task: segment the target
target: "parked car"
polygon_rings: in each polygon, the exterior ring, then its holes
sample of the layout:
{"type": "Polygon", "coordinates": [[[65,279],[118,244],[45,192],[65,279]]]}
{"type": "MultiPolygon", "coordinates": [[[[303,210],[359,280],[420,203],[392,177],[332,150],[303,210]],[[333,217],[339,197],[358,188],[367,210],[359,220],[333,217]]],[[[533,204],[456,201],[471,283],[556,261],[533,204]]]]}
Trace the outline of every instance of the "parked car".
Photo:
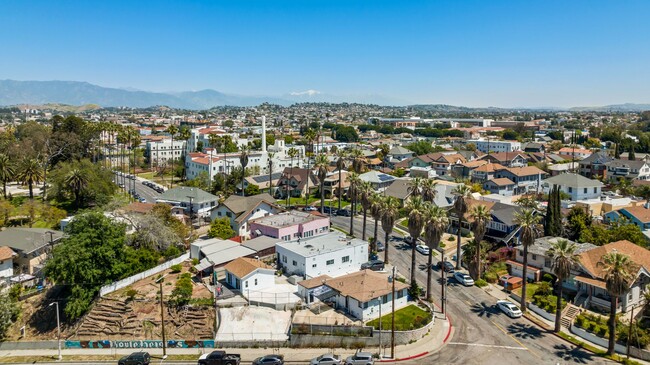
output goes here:
{"type": "Polygon", "coordinates": [[[444,266],[445,273],[446,272],[454,272],[455,267],[454,266],[451,262],[445,260],[444,263],[441,261],[438,262],[437,265],[438,268],[442,268],[444,266]]]}
{"type": "Polygon", "coordinates": [[[430,254],[430,250],[427,246],[419,244],[420,245],[416,245],[415,250],[424,255],[428,255],[430,254]]]}
{"type": "Polygon", "coordinates": [[[342,362],[340,356],[331,354],[325,354],[315,358],[310,361],[310,365],[338,365],[342,364],[342,362]]]}
{"type": "Polygon", "coordinates": [[[381,242],[377,242],[375,243],[377,251],[378,252],[383,252],[385,249],[385,244],[381,242]]]}
{"type": "Polygon", "coordinates": [[[373,357],[371,353],[367,352],[358,352],[354,355],[350,356],[346,358],[345,363],[347,365],[373,365],[374,363],[373,357]]]}
{"type": "Polygon", "coordinates": [[[500,300],[498,301],[497,302],[497,307],[511,318],[518,318],[522,316],[522,313],[520,309],[513,303],[509,301],[504,300],[500,300]]]}
{"type": "Polygon", "coordinates": [[[135,352],[123,357],[118,361],[118,365],[149,365],[151,360],[150,354],[147,352],[135,352]]]}
{"type": "Polygon", "coordinates": [[[302,209],[305,211],[316,211],[319,209],[313,206],[306,206],[302,209]]]}
{"type": "Polygon", "coordinates": [[[361,267],[362,270],[369,269],[373,271],[379,271],[384,270],[385,266],[384,262],[380,260],[372,260],[362,264],[361,267]]]}
{"type": "Polygon", "coordinates": [[[252,365],[283,365],[284,363],[283,359],[283,355],[265,355],[267,356],[260,357],[255,359],[252,363],[252,365]]]}
{"type": "Polygon", "coordinates": [[[412,236],[407,236],[404,238],[404,242],[405,242],[410,245],[412,245],[415,241],[412,236]]]}
{"type": "Polygon", "coordinates": [[[222,350],[217,350],[207,354],[202,354],[198,361],[198,365],[239,365],[242,357],[238,354],[229,354],[222,350]]]}
{"type": "Polygon", "coordinates": [[[461,284],[467,286],[473,286],[474,284],[474,280],[468,275],[464,273],[457,271],[455,272],[454,273],[454,278],[461,284]]]}
{"type": "Polygon", "coordinates": [[[337,215],[341,216],[345,216],[347,217],[351,216],[351,210],[349,209],[344,208],[337,211],[337,215]]]}
{"type": "Polygon", "coordinates": [[[146,203],[146,199],[142,197],[139,197],[138,201],[142,203],[146,203]]]}

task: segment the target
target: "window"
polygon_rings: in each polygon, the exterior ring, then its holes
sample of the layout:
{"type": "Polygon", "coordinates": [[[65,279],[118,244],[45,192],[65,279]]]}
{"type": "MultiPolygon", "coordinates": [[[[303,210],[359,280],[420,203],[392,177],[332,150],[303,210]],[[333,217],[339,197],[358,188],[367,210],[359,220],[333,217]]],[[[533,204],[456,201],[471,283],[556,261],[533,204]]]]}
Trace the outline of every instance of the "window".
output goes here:
{"type": "Polygon", "coordinates": [[[397,292],[397,299],[401,299],[400,298],[404,297],[405,290],[401,290],[397,292]]]}
{"type": "Polygon", "coordinates": [[[258,280],[256,277],[254,280],[254,285],[257,286],[258,284],[258,280]]]}
{"type": "Polygon", "coordinates": [[[359,301],[358,302],[358,306],[359,308],[363,308],[363,304],[365,304],[359,301]]]}
{"type": "Polygon", "coordinates": [[[573,191],[572,187],[568,187],[568,192],[571,193],[572,193],[572,189],[573,191]]]}
{"type": "Polygon", "coordinates": [[[546,267],[550,267],[552,266],[552,262],[551,259],[546,257],[545,260],[544,266],[546,267]]]}
{"type": "Polygon", "coordinates": [[[382,304],[386,304],[388,301],[388,295],[385,295],[381,297],[382,304]]]}
{"type": "Polygon", "coordinates": [[[248,288],[248,281],[245,281],[244,284],[245,284],[245,288],[248,288]]]}
{"type": "Polygon", "coordinates": [[[532,260],[536,260],[537,259],[537,255],[536,254],[532,254],[532,260]]]}
{"type": "Polygon", "coordinates": [[[597,193],[597,189],[595,186],[593,189],[594,194],[595,193],[597,193]]]}
{"type": "Polygon", "coordinates": [[[584,188],[584,193],[586,194],[588,192],[588,188],[584,188]]]}
{"type": "Polygon", "coordinates": [[[349,256],[345,256],[343,257],[342,258],[342,263],[346,263],[350,261],[350,260],[349,256]]]}
{"type": "Polygon", "coordinates": [[[317,264],[312,264],[312,268],[316,268],[317,266],[317,264]]]}
{"type": "Polygon", "coordinates": [[[334,260],[332,258],[331,260],[327,260],[326,265],[332,265],[334,264],[334,260]]]}
{"type": "Polygon", "coordinates": [[[293,266],[297,266],[297,262],[294,260],[293,259],[292,264],[293,266]]]}
{"type": "Polygon", "coordinates": [[[287,263],[287,257],[283,255],[282,257],[282,261],[283,263],[287,263]]]}

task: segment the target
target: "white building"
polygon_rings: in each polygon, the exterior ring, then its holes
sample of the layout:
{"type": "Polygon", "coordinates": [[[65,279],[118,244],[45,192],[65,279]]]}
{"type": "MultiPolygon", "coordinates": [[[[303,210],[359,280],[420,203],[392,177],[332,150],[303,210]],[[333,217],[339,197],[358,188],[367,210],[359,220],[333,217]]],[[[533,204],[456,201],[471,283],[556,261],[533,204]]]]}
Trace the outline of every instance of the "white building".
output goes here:
{"type": "Polygon", "coordinates": [[[7,246],[2,246],[0,249],[0,278],[9,278],[13,276],[13,258],[18,255],[9,247],[7,246]]]}
{"type": "Polygon", "coordinates": [[[357,271],[359,270],[362,264],[368,261],[368,242],[348,237],[337,232],[306,239],[279,243],[276,247],[276,252],[278,265],[283,268],[286,273],[294,275],[300,275],[306,278],[313,278],[324,274],[334,277],[357,271]]]}
{"type": "Polygon", "coordinates": [[[145,150],[145,155],[149,158],[151,163],[155,166],[165,163],[172,159],[179,159],[183,156],[183,152],[186,142],[182,140],[173,140],[173,149],[171,138],[168,139],[164,139],[160,141],[151,141],[146,143],[145,150]]]}
{"type": "Polygon", "coordinates": [[[473,140],[469,140],[466,142],[475,144],[477,149],[478,150],[485,153],[492,152],[512,152],[521,150],[521,143],[517,141],[506,141],[492,140],[477,139],[473,140]]]}
{"type": "Polygon", "coordinates": [[[563,173],[547,179],[542,182],[542,186],[544,193],[548,194],[553,187],[554,186],[558,186],[561,191],[569,195],[572,201],[595,199],[600,198],[602,192],[601,190],[604,185],[603,183],[597,180],[590,179],[578,174],[572,173],[563,173]]]}
{"type": "Polygon", "coordinates": [[[244,196],[232,195],[220,204],[217,208],[212,211],[211,220],[218,219],[226,217],[230,220],[230,224],[232,228],[238,235],[246,238],[250,237],[250,227],[248,222],[253,219],[267,216],[279,213],[282,210],[276,204],[276,200],[266,193],[250,196],[244,196]]]}
{"type": "Polygon", "coordinates": [[[195,187],[175,187],[177,188],[170,189],[161,194],[156,200],[157,203],[163,203],[170,204],[173,210],[175,208],[181,208],[184,214],[193,216],[204,217],[209,217],[212,211],[218,205],[218,197],[195,187]]]}
{"type": "Polygon", "coordinates": [[[254,290],[267,289],[275,286],[275,271],[272,267],[257,259],[241,257],[228,263],[224,268],[226,272],[226,281],[232,288],[243,291],[250,290],[254,290]]]}

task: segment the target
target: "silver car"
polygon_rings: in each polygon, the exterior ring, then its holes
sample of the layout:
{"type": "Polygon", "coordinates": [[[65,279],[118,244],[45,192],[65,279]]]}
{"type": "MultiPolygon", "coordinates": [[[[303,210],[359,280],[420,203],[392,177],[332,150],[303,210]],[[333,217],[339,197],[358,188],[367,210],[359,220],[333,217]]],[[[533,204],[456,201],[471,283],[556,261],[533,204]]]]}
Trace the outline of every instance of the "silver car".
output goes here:
{"type": "Polygon", "coordinates": [[[345,365],[373,365],[374,363],[373,357],[371,353],[367,352],[357,352],[356,354],[348,357],[345,361],[345,365]]]}
{"type": "Polygon", "coordinates": [[[338,365],[342,364],[342,362],[340,356],[334,355],[330,353],[331,354],[325,354],[315,358],[310,361],[310,365],[338,365]]]}

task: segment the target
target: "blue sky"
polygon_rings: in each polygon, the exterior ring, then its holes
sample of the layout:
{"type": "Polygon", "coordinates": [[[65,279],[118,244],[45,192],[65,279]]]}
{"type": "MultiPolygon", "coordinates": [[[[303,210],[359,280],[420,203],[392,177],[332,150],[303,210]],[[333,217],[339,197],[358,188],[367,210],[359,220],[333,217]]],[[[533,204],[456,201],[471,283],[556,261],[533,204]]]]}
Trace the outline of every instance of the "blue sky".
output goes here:
{"type": "Polygon", "coordinates": [[[384,95],[414,103],[442,103],[471,106],[560,106],[599,105],[627,102],[650,103],[650,31],[647,25],[650,1],[554,1],[550,0],[526,1],[339,1],[335,0],[269,1],[242,0],[238,1],[50,1],[4,0],[0,3],[0,79],[33,80],[77,80],[113,87],[127,87],[155,91],[178,91],[210,88],[224,92],[249,95],[280,95],[312,89],[335,95],[384,95]]]}

